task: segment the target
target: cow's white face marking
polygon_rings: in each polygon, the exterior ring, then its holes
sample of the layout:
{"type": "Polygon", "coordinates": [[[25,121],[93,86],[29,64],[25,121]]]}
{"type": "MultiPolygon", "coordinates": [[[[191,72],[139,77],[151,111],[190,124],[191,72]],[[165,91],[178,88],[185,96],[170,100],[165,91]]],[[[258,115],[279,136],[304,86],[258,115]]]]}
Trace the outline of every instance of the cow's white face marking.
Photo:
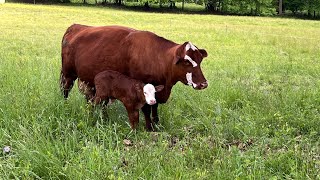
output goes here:
{"type": "Polygon", "coordinates": [[[156,103],[155,94],[156,91],[154,86],[151,84],[146,84],[143,88],[144,95],[146,100],[146,103],[150,105],[154,105],[156,103]]]}
{"type": "Polygon", "coordinates": [[[188,85],[193,86],[193,88],[196,88],[198,86],[193,82],[192,77],[192,73],[187,73],[186,76],[186,80],[187,78],[188,85]]]}
{"type": "Polygon", "coordinates": [[[186,52],[187,51],[190,49],[192,49],[194,51],[198,49],[190,42],[189,41],[185,48],[186,52]]]}
{"type": "Polygon", "coordinates": [[[196,68],[197,64],[190,56],[186,55],[185,55],[184,59],[190,61],[190,62],[194,68],[195,66],[196,68]]]}

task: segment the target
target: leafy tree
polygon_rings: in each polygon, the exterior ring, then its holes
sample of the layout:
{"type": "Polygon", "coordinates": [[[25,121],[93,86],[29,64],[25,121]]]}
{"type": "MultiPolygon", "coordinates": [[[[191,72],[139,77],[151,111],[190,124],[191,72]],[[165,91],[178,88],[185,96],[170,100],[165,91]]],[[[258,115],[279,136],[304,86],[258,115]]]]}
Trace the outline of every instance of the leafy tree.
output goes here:
{"type": "Polygon", "coordinates": [[[316,17],[316,12],[318,11],[319,13],[320,7],[320,0],[306,0],[305,3],[305,9],[307,10],[308,14],[308,16],[312,16],[312,12],[313,13],[313,17],[316,17]]]}
{"type": "Polygon", "coordinates": [[[285,9],[287,9],[291,11],[295,14],[299,11],[302,11],[304,7],[304,0],[284,0],[284,5],[285,9]]]}

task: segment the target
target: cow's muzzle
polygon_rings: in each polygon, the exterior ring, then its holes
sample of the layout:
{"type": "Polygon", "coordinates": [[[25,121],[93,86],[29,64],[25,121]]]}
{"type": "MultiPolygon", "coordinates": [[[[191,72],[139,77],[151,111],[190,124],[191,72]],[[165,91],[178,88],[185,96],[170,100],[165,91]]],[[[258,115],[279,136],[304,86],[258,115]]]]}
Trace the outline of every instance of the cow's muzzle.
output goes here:
{"type": "Polygon", "coordinates": [[[204,89],[208,87],[208,82],[207,81],[196,85],[194,88],[194,89],[199,90],[200,90],[204,89]]]}

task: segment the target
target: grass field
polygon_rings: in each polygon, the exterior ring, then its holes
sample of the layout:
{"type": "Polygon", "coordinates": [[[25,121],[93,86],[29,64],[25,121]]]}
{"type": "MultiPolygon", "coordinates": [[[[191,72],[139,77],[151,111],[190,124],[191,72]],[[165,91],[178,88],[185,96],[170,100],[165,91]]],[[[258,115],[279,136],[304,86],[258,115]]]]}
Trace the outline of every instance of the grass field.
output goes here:
{"type": "Polygon", "coordinates": [[[11,146],[11,153],[0,152],[0,179],[194,179],[320,179],[320,29],[320,22],[280,18],[243,17],[227,16],[170,14],[148,13],[115,10],[103,7],[85,7],[6,4],[0,4],[0,147],[11,146]],[[157,132],[145,132],[142,114],[140,118],[140,126],[136,132],[131,133],[125,109],[121,103],[115,103],[107,109],[108,118],[104,117],[101,109],[93,109],[87,105],[82,95],[74,87],[69,99],[65,101],[60,93],[59,84],[61,39],[67,27],[74,23],[93,25],[108,25],[117,24],[154,32],[168,39],[181,43],[189,41],[207,50],[209,56],[202,64],[203,71],[209,82],[209,87],[201,92],[179,83],[175,86],[168,102],[160,107],[160,123],[157,132]],[[132,144],[123,143],[128,139],[132,144]]]}

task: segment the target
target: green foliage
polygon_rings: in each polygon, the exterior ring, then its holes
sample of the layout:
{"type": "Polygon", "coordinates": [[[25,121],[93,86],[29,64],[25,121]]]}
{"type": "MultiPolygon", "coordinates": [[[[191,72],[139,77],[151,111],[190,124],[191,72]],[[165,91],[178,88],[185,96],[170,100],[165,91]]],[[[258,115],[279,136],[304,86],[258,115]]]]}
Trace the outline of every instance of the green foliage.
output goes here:
{"type": "MultiPolygon", "coordinates": [[[[57,3],[98,4],[114,4],[128,6],[137,6],[146,7],[143,9],[147,10],[151,8],[177,9],[188,10],[188,8],[191,7],[189,10],[194,11],[194,9],[192,6],[196,5],[203,6],[200,11],[205,10],[211,12],[225,14],[245,15],[264,16],[272,16],[276,15],[279,8],[279,0],[7,0],[7,2],[19,2],[35,4],[57,3]]],[[[282,11],[291,14],[295,16],[307,15],[308,17],[319,18],[320,16],[320,0],[283,0],[282,11]]]]}
{"type": "Polygon", "coordinates": [[[236,1],[230,0],[206,0],[207,8],[209,10],[222,12],[221,13],[235,14],[246,15],[275,15],[275,7],[273,4],[273,0],[240,0],[236,1]]]}
{"type": "Polygon", "coordinates": [[[320,25],[318,21],[277,18],[149,13],[117,10],[106,7],[6,4],[0,5],[0,61],[0,148],[11,146],[10,153],[0,151],[0,178],[5,179],[319,179],[320,151],[320,96],[320,48],[319,43],[320,25]],[[116,24],[153,32],[178,43],[191,41],[200,48],[205,48],[209,56],[200,64],[209,83],[209,87],[201,91],[195,91],[190,87],[177,83],[168,102],[160,106],[158,132],[145,132],[142,114],[140,120],[140,126],[136,132],[131,132],[125,109],[122,104],[118,102],[108,107],[105,114],[101,108],[94,108],[87,104],[75,85],[68,100],[64,100],[59,90],[59,76],[61,65],[61,41],[64,31],[73,23],[93,25],[112,25],[116,24]],[[123,142],[128,139],[132,144],[123,142]]]}
{"type": "Polygon", "coordinates": [[[295,14],[299,13],[304,14],[308,14],[306,15],[311,16],[312,12],[314,17],[315,17],[320,15],[320,0],[284,0],[284,8],[289,10],[291,11],[295,14]]]}

